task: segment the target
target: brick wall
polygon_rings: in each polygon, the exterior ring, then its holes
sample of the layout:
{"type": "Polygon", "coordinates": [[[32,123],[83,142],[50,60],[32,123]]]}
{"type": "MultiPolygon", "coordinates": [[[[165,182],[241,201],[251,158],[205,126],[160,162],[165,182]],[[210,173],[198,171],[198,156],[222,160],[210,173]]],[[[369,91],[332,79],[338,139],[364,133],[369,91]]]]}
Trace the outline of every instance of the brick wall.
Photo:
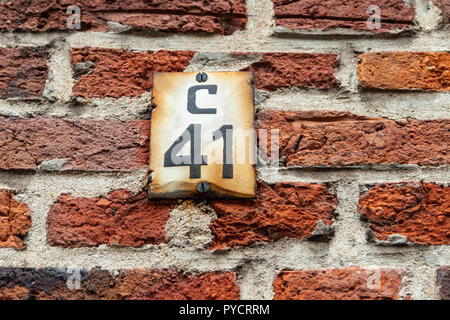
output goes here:
{"type": "Polygon", "coordinates": [[[449,299],[450,237],[450,2],[446,0],[316,1],[269,0],[171,1],[5,1],[0,3],[0,299],[422,299],[449,299]],[[256,92],[256,127],[280,130],[280,167],[266,165],[259,168],[256,200],[148,200],[146,193],[148,178],[152,73],[159,71],[254,71],[256,92]],[[69,5],[77,5],[81,11],[80,30],[72,30],[67,24],[69,5]],[[377,5],[382,19],[377,29],[367,26],[370,5],[377,5]]]}

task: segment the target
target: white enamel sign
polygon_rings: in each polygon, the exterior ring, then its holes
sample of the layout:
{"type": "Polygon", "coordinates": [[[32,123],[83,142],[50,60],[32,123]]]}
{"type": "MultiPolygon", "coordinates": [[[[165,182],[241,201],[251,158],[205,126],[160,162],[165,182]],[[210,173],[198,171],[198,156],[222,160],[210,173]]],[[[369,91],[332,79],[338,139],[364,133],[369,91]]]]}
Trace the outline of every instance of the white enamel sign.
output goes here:
{"type": "Polygon", "coordinates": [[[210,73],[155,73],[153,79],[153,109],[151,123],[150,169],[152,173],[149,194],[150,198],[181,198],[205,196],[215,198],[253,198],[255,194],[256,177],[255,172],[255,147],[253,87],[252,72],[212,72],[210,73]]]}

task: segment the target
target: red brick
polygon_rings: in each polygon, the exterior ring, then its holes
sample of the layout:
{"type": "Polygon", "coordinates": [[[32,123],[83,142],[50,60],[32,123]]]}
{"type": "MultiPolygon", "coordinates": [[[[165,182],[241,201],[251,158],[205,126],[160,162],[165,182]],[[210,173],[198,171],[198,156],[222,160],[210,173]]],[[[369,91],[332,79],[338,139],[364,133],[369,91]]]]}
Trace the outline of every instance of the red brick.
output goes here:
{"type": "Polygon", "coordinates": [[[4,189],[0,189],[0,248],[13,248],[17,250],[22,250],[25,246],[23,242],[23,239],[31,227],[31,222],[30,209],[25,203],[15,200],[13,194],[8,190],[4,189]]]}
{"type": "Polygon", "coordinates": [[[286,156],[286,166],[313,167],[348,167],[378,165],[393,165],[398,164],[405,165],[416,164],[422,166],[437,166],[450,164],[450,156],[447,145],[442,141],[450,141],[450,119],[423,121],[410,119],[393,121],[395,120],[362,117],[344,112],[294,112],[268,111],[257,114],[257,127],[265,129],[279,129],[279,138],[280,156],[286,156]]]}
{"type": "Polygon", "coordinates": [[[368,221],[371,230],[375,233],[378,240],[386,241],[390,235],[399,234],[407,237],[408,242],[429,245],[446,245],[450,244],[450,187],[444,186],[440,186],[434,183],[406,183],[394,184],[380,184],[369,190],[360,200],[358,205],[358,209],[363,218],[368,221]]]}
{"type": "Polygon", "coordinates": [[[72,49],[72,64],[74,65],[90,61],[94,64],[90,73],[81,75],[73,89],[73,95],[89,98],[97,98],[112,97],[117,98],[125,96],[136,97],[150,91],[152,87],[152,82],[153,72],[179,72],[183,71],[190,61],[195,52],[171,51],[145,52],[134,53],[122,50],[110,49],[88,48],[72,49]]]}
{"type": "Polygon", "coordinates": [[[0,169],[7,170],[35,170],[46,161],[51,161],[55,159],[66,159],[66,163],[51,170],[77,170],[100,171],[124,171],[137,169],[148,166],[150,124],[149,120],[138,120],[124,123],[116,120],[76,120],[47,118],[17,119],[0,117],[0,123],[3,133],[0,137],[0,169]]]}
{"type": "Polygon", "coordinates": [[[440,296],[442,300],[450,300],[450,267],[443,267],[438,270],[437,275],[437,284],[439,291],[440,296]]]}
{"type": "Polygon", "coordinates": [[[75,198],[67,194],[61,195],[51,208],[47,218],[48,228],[48,238],[50,243],[55,246],[71,247],[96,246],[102,244],[138,247],[148,244],[159,244],[168,242],[165,233],[165,226],[170,216],[170,211],[173,203],[161,201],[148,201],[147,193],[143,192],[135,196],[130,192],[123,190],[117,190],[109,194],[108,198],[75,198]]]}
{"type": "Polygon", "coordinates": [[[131,27],[135,30],[156,30],[176,32],[200,32],[226,34],[230,34],[237,30],[245,29],[247,18],[244,0],[223,0],[213,1],[191,0],[187,1],[177,0],[148,1],[142,0],[99,0],[95,1],[83,0],[74,1],[62,0],[52,1],[44,0],[18,1],[4,2],[0,3],[0,30],[17,31],[61,31],[68,30],[67,21],[71,14],[65,13],[70,5],[76,5],[80,7],[81,15],[81,31],[109,31],[108,22],[117,22],[131,27]]]}
{"type": "Polygon", "coordinates": [[[414,9],[406,4],[403,0],[383,0],[375,2],[371,0],[306,0],[302,1],[286,0],[271,0],[274,4],[275,17],[277,26],[281,26],[293,30],[326,30],[339,28],[352,29],[358,31],[369,31],[375,33],[386,33],[394,31],[412,29],[414,20],[414,9]],[[370,5],[376,5],[380,7],[381,19],[381,28],[374,30],[367,28],[367,21],[372,14],[367,12],[370,5]]]}
{"type": "Polygon", "coordinates": [[[296,271],[283,271],[278,274],[273,284],[275,295],[274,300],[398,300],[401,283],[401,274],[398,270],[379,269],[345,268],[347,269],[332,269],[318,270],[296,271]]]}
{"type": "Polygon", "coordinates": [[[198,275],[172,270],[152,270],[144,269],[118,270],[113,274],[107,270],[94,269],[90,271],[80,270],[80,289],[69,289],[67,284],[74,275],[63,270],[53,269],[9,268],[0,268],[0,298],[6,299],[23,300],[27,299],[32,300],[38,299],[47,300],[141,300],[237,300],[240,296],[240,289],[236,282],[236,275],[231,272],[209,272],[198,275]]]}
{"type": "MultiPolygon", "coordinates": [[[[241,70],[254,72],[254,79],[256,88],[271,91],[281,88],[297,87],[300,88],[318,88],[323,89],[335,87],[336,83],[335,70],[338,65],[338,55],[334,54],[287,53],[264,53],[259,61],[253,63],[248,67],[241,70]]],[[[249,54],[247,53],[234,53],[237,57],[249,54]]]]}
{"type": "Polygon", "coordinates": [[[144,300],[148,299],[161,300],[237,300],[240,296],[240,289],[236,282],[236,274],[229,272],[219,272],[215,273],[211,272],[197,276],[189,274],[184,274],[180,272],[163,270],[165,271],[142,271],[126,272],[120,280],[119,290],[119,294],[126,299],[133,299],[144,300]]]}
{"type": "Polygon", "coordinates": [[[433,0],[433,3],[437,6],[450,18],[450,1],[448,0],[433,0]]]}
{"type": "Polygon", "coordinates": [[[44,89],[48,71],[47,62],[47,49],[40,47],[19,47],[17,48],[0,48],[0,98],[4,99],[11,98],[40,98],[44,89]]]}
{"type": "Polygon", "coordinates": [[[271,186],[259,180],[258,185],[257,196],[255,200],[220,200],[212,201],[211,204],[217,215],[216,219],[212,221],[210,227],[214,236],[213,243],[211,249],[216,250],[250,245],[257,242],[273,242],[285,237],[302,239],[311,238],[321,220],[324,226],[330,227],[334,221],[334,214],[338,201],[335,195],[331,194],[326,186],[318,184],[290,183],[286,182],[271,186]]]}
{"type": "Polygon", "coordinates": [[[394,90],[413,90],[436,91],[450,91],[450,53],[442,52],[384,52],[382,53],[368,53],[360,55],[360,60],[358,70],[358,75],[361,86],[365,88],[387,89],[394,90]]]}

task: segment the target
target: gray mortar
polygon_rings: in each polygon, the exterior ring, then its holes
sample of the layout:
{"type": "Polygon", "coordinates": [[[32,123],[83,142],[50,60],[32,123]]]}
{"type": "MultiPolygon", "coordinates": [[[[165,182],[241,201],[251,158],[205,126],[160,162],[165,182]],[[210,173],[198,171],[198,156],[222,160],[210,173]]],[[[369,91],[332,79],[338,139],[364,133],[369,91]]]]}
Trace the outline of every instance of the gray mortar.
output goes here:
{"type": "MultiPolygon", "coordinates": [[[[367,185],[385,182],[425,181],[441,183],[450,183],[450,167],[424,168],[413,166],[379,166],[371,168],[343,169],[258,168],[258,178],[271,183],[286,181],[328,183],[339,198],[333,238],[328,242],[322,242],[292,239],[283,239],[275,243],[259,244],[224,252],[212,252],[208,249],[212,238],[209,223],[216,215],[206,203],[195,204],[191,201],[180,201],[172,211],[166,227],[169,243],[161,245],[148,245],[141,248],[108,247],[69,249],[48,246],[46,235],[46,217],[51,206],[62,193],[70,193],[76,197],[91,197],[106,196],[110,191],[122,188],[138,193],[145,189],[148,178],[148,170],[118,173],[62,172],[0,172],[0,188],[9,188],[17,194],[15,198],[28,204],[31,210],[33,224],[26,238],[27,249],[19,252],[12,249],[0,249],[0,266],[23,267],[83,268],[88,270],[98,267],[110,270],[138,268],[174,268],[196,273],[221,270],[233,270],[237,273],[243,299],[270,299],[274,296],[272,284],[277,272],[287,269],[308,270],[322,268],[340,268],[356,266],[366,268],[397,268],[405,270],[401,294],[403,298],[411,293],[413,299],[438,299],[438,292],[435,284],[437,267],[450,265],[449,246],[380,246],[366,241],[367,224],[360,219],[357,207],[361,192],[367,185]]],[[[308,35],[283,37],[275,36],[272,0],[247,0],[249,20],[246,29],[226,37],[177,34],[150,35],[122,33],[121,26],[109,24],[115,33],[79,32],[30,33],[0,33],[0,46],[50,46],[49,73],[43,100],[23,101],[16,99],[0,100],[0,115],[11,117],[61,117],[87,119],[117,119],[124,121],[149,118],[151,91],[138,98],[73,99],[70,93],[75,82],[70,63],[70,49],[77,47],[93,47],[116,48],[136,51],[173,50],[191,50],[198,51],[187,70],[225,71],[242,69],[258,59],[258,54],[242,59],[229,57],[231,52],[307,52],[340,53],[340,66],[337,71],[339,89],[326,91],[311,89],[281,89],[270,93],[256,91],[260,110],[340,110],[373,117],[430,119],[449,118],[449,93],[395,92],[358,91],[356,64],[358,53],[373,51],[450,51],[449,26],[442,27],[442,12],[428,0],[417,0],[416,20],[421,29],[412,37],[343,37],[337,38],[308,35]]],[[[56,160],[40,164],[42,170],[57,170],[64,160],[56,160]]],[[[402,242],[401,237],[393,238],[397,242],[402,242]]]]}
{"type": "Polygon", "coordinates": [[[259,54],[254,54],[239,56],[232,55],[231,53],[225,53],[197,52],[194,56],[189,65],[185,70],[187,72],[194,72],[201,71],[205,72],[222,71],[238,71],[261,59],[263,55],[259,54]]]}
{"type": "Polygon", "coordinates": [[[0,100],[0,115],[11,117],[21,117],[25,118],[38,117],[49,117],[79,119],[93,119],[97,120],[112,119],[116,119],[122,121],[130,121],[138,119],[150,119],[151,92],[144,94],[137,98],[123,97],[118,99],[110,98],[98,99],[100,98],[88,99],[82,98],[70,99],[67,103],[43,101],[33,102],[23,102],[10,99],[6,100],[0,100]]]}
{"type": "Polygon", "coordinates": [[[64,37],[56,37],[49,42],[49,57],[48,61],[49,71],[46,87],[43,94],[44,97],[51,101],[58,100],[62,102],[66,102],[70,100],[71,92],[74,82],[72,75],[72,70],[70,52],[70,48],[64,39],[64,37]]]}

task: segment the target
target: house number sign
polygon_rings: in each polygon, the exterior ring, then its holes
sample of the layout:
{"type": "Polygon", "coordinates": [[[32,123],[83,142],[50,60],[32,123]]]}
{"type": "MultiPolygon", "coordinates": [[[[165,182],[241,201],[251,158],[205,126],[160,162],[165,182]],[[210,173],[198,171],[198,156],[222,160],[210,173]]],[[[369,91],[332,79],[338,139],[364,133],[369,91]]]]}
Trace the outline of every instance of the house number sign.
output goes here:
{"type": "Polygon", "coordinates": [[[150,169],[151,179],[149,190],[149,198],[183,198],[204,196],[215,198],[253,198],[255,194],[256,177],[254,168],[256,139],[254,129],[253,75],[249,72],[217,72],[205,73],[155,73],[153,77],[153,109],[151,123],[150,169]]]}

